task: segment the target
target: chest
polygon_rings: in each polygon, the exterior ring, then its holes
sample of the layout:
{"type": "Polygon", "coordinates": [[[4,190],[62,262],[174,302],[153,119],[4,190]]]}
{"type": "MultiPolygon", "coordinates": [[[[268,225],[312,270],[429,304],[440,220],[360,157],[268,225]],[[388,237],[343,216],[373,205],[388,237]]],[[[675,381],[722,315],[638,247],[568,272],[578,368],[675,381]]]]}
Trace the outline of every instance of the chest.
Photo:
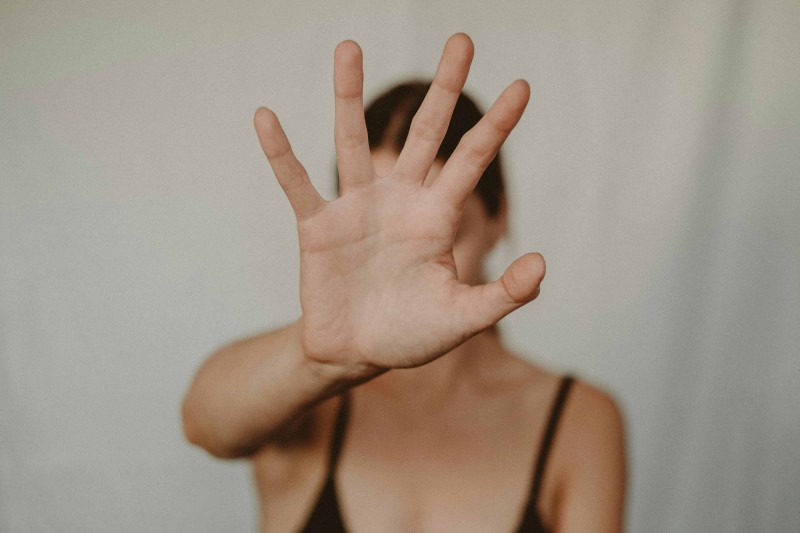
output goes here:
{"type": "Polygon", "coordinates": [[[426,532],[513,531],[528,503],[535,450],[530,447],[523,449],[506,441],[506,447],[498,445],[499,436],[483,435],[461,442],[451,440],[448,445],[418,440],[408,444],[402,437],[391,443],[373,435],[354,436],[346,453],[342,457],[336,477],[336,489],[339,508],[351,531],[411,531],[426,532]]]}
{"type": "MultiPolygon", "coordinates": [[[[444,419],[425,417],[407,423],[363,414],[348,426],[344,435],[334,478],[337,507],[350,533],[369,531],[463,532],[478,531],[514,531],[528,505],[534,467],[543,421],[538,417],[477,418],[464,425],[455,416],[444,419]]],[[[262,474],[257,479],[262,505],[262,522],[267,531],[296,530],[315,505],[328,469],[328,447],[323,447],[292,458],[275,459],[261,466],[262,474]]]]}

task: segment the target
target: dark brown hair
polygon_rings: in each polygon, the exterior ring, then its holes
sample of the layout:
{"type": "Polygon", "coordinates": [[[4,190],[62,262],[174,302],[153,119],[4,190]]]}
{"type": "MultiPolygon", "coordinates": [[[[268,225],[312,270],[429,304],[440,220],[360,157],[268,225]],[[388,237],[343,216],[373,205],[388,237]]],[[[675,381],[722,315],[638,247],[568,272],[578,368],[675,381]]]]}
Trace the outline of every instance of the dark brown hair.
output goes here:
{"type": "MultiPolygon", "coordinates": [[[[400,152],[407,138],[413,117],[419,108],[430,86],[430,82],[413,81],[396,85],[380,95],[365,108],[365,117],[370,149],[388,147],[400,152]]],[[[460,139],[466,133],[480,120],[483,114],[475,102],[468,96],[462,93],[457,100],[449,126],[437,154],[438,159],[445,161],[453,154],[460,139]]],[[[499,153],[485,170],[475,189],[490,217],[497,216],[500,211],[504,194],[504,181],[499,153]]]]}

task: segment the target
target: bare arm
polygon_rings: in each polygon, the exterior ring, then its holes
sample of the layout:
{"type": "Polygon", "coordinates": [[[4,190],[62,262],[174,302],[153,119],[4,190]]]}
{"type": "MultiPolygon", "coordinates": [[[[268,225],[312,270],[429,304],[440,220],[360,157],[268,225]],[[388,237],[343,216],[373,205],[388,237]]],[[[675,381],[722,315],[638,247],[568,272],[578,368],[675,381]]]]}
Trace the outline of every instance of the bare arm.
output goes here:
{"type": "Polygon", "coordinates": [[[353,386],[379,374],[379,370],[365,367],[361,369],[326,364],[306,357],[301,342],[302,323],[298,321],[285,327],[232,343],[212,355],[199,369],[184,400],[182,411],[185,435],[190,442],[204,448],[215,456],[229,458],[246,456],[256,451],[265,443],[291,432],[316,404],[346,388],[353,386]]]}
{"type": "Polygon", "coordinates": [[[349,40],[337,46],[334,59],[335,137],[341,196],[332,202],[322,199],[297,159],[275,114],[264,107],[256,111],[255,124],[260,144],[297,217],[301,265],[300,288],[302,319],[289,327],[242,341],[220,350],[199,371],[183,405],[185,431],[189,440],[222,457],[243,456],[278,436],[323,399],[390,369],[417,367],[432,361],[536,297],[544,274],[544,261],[539,254],[526,254],[511,264],[499,280],[480,286],[464,285],[458,280],[453,253],[454,239],[463,208],[477,181],[523,113],[529,97],[528,84],[519,80],[509,85],[474,128],[466,134],[434,180],[427,179],[469,69],[474,49],[468,37],[460,33],[448,39],[431,87],[412,124],[408,138],[390,175],[378,176],[373,169],[363,111],[362,91],[363,79],[361,49],[349,40]]]}

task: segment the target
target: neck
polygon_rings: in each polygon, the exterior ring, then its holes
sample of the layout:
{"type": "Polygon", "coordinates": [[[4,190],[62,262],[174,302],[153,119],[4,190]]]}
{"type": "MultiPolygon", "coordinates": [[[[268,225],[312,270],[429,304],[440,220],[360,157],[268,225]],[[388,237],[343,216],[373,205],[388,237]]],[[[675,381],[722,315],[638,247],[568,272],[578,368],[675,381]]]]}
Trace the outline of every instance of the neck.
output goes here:
{"type": "Polygon", "coordinates": [[[416,404],[435,404],[454,398],[458,393],[478,387],[481,381],[491,377],[493,371],[499,367],[499,360],[509,355],[508,351],[504,349],[498,329],[494,327],[483,331],[463,343],[448,353],[432,362],[417,368],[392,370],[372,381],[383,393],[388,394],[403,402],[407,400],[416,404]]]}

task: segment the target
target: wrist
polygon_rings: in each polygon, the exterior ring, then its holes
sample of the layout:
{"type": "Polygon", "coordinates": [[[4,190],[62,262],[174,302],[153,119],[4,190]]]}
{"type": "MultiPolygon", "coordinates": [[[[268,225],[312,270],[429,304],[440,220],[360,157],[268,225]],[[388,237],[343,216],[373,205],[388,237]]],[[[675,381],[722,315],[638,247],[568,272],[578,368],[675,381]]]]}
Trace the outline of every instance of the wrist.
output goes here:
{"type": "Polygon", "coordinates": [[[304,374],[311,376],[320,385],[335,392],[351,387],[369,380],[387,371],[389,369],[362,362],[337,362],[328,360],[308,350],[304,341],[303,318],[301,317],[289,327],[293,344],[297,347],[299,364],[304,374]]]}

